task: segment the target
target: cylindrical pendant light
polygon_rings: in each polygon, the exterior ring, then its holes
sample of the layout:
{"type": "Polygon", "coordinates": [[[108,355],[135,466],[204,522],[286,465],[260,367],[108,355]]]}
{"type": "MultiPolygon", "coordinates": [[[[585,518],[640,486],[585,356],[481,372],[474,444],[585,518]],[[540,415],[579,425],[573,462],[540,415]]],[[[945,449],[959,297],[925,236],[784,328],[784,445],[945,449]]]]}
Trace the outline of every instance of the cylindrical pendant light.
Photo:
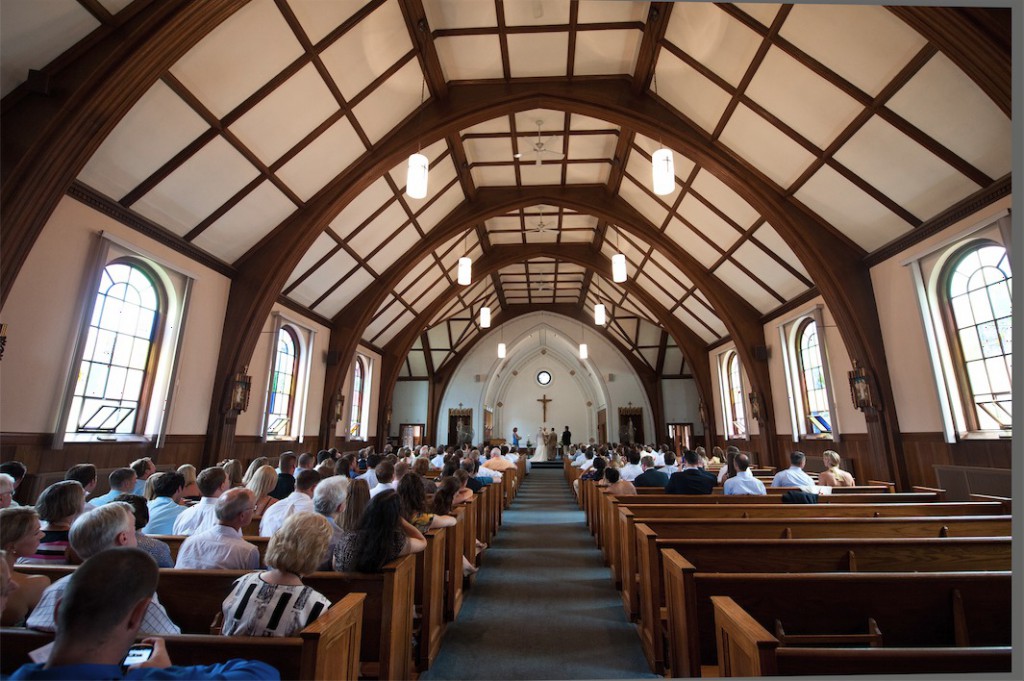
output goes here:
{"type": "Polygon", "coordinates": [[[580,343],[579,348],[579,359],[588,359],[588,347],[586,343],[580,343]]]}
{"type": "Polygon", "coordinates": [[[612,256],[612,278],[615,283],[623,283],[627,280],[626,258],[624,254],[621,253],[617,253],[612,256]]]}
{"type": "Polygon", "coordinates": [[[464,286],[470,285],[472,277],[472,271],[471,273],[472,263],[471,258],[467,256],[459,257],[457,272],[457,283],[464,286]]]}
{"type": "Polygon", "coordinates": [[[485,306],[480,308],[480,328],[489,328],[491,325],[491,319],[490,308],[485,306]]]}
{"type": "Polygon", "coordinates": [[[670,194],[674,191],[675,187],[674,161],[672,151],[666,148],[661,148],[654,152],[652,159],[653,191],[656,195],[664,196],[670,194]]]}
{"type": "Polygon", "coordinates": [[[594,312],[594,321],[595,325],[603,326],[606,322],[606,309],[604,304],[599,303],[595,305],[594,312]]]}
{"type": "Polygon", "coordinates": [[[506,343],[500,342],[497,347],[497,356],[502,359],[506,357],[506,343]]]}
{"type": "Polygon", "coordinates": [[[406,194],[411,198],[418,199],[422,199],[426,197],[428,189],[428,171],[429,161],[427,157],[420,153],[413,153],[408,160],[406,194]]]}

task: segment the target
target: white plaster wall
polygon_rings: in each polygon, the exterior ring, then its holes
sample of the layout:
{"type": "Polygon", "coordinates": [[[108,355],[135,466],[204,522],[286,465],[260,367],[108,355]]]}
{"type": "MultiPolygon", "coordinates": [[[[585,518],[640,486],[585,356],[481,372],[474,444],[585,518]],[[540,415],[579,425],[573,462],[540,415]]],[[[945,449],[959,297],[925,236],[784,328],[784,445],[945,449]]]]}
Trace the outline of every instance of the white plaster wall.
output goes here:
{"type": "Polygon", "coordinates": [[[77,324],[82,286],[91,265],[98,232],[105,231],[195,276],[179,361],[178,381],[168,423],[168,434],[204,434],[207,429],[211,396],[230,284],[230,279],[80,203],[65,196],[41,232],[17,278],[0,317],[8,325],[8,342],[0,373],[0,428],[5,432],[53,432],[78,329],[77,324]]]}
{"type": "Polygon", "coordinates": [[[274,335],[274,314],[281,314],[286,322],[313,331],[312,347],[303,348],[309,358],[309,381],[306,396],[304,427],[301,435],[318,435],[326,368],[325,357],[330,335],[330,329],[280,304],[275,304],[271,313],[265,321],[248,367],[249,374],[252,378],[252,389],[249,409],[239,415],[236,431],[239,435],[262,435],[263,416],[269,398],[270,370],[272,355],[276,347],[274,335]]]}
{"type": "Polygon", "coordinates": [[[495,436],[511,441],[512,427],[518,427],[521,439],[529,438],[536,446],[541,425],[555,429],[560,438],[565,426],[569,426],[574,441],[588,441],[590,437],[596,437],[596,416],[591,419],[590,414],[596,414],[596,408],[586,406],[588,401],[593,402],[569,372],[580,371],[579,365],[566,364],[549,353],[544,355],[537,354],[517,369],[518,374],[510,379],[502,407],[495,409],[495,436]],[[545,387],[540,386],[535,379],[540,370],[548,370],[552,375],[551,384],[545,387]],[[547,403],[547,420],[542,422],[542,403],[535,401],[545,396],[553,401],[547,403]]]}
{"type": "Polygon", "coordinates": [[[871,276],[901,432],[941,432],[943,428],[939,404],[938,390],[929,358],[926,340],[911,269],[901,263],[916,255],[928,252],[938,245],[1011,207],[1012,197],[1005,198],[966,218],[898,255],[871,268],[871,276]]]}
{"type": "MultiPolygon", "coordinates": [[[[575,441],[585,441],[596,436],[596,414],[599,409],[607,407],[609,439],[618,440],[618,409],[631,403],[644,409],[645,433],[653,432],[651,409],[642,386],[627,359],[591,329],[585,334],[590,358],[584,363],[574,356],[582,334],[579,322],[548,313],[537,313],[520,317],[490,331],[473,349],[458,368],[441,402],[439,425],[442,440],[447,437],[447,416],[449,408],[458,408],[459,403],[474,409],[474,433],[482,435],[483,407],[495,407],[495,437],[511,438],[511,427],[518,426],[521,434],[534,437],[540,426],[541,406],[535,400],[546,392],[534,381],[535,371],[523,371],[533,386],[514,386],[527,392],[520,397],[512,397],[501,407],[484,403],[486,389],[491,379],[505,380],[509,377],[502,373],[522,359],[522,354],[537,351],[543,343],[554,352],[557,344],[574,349],[569,354],[571,361],[561,365],[552,358],[547,367],[556,377],[547,391],[550,398],[554,395],[556,380],[559,386],[576,379],[589,382],[595,398],[586,410],[586,422],[565,419],[583,419],[580,415],[565,410],[555,402],[549,403],[549,425],[557,426],[558,431],[569,425],[575,441]],[[496,359],[496,346],[502,338],[508,347],[508,355],[504,361],[496,359]],[[608,402],[602,403],[602,383],[607,390],[608,402]],[[577,377],[567,376],[570,370],[577,370],[577,377]],[[578,427],[576,423],[593,424],[578,427]]],[[[560,402],[572,398],[567,394],[556,398],[560,402]]],[[[508,396],[517,396],[516,390],[509,390],[508,396]]]]}
{"type": "Polygon", "coordinates": [[[427,424],[427,419],[429,384],[426,380],[418,381],[397,381],[393,395],[392,414],[392,419],[389,435],[396,437],[400,435],[400,424],[405,423],[414,423],[427,424]]]}
{"type": "Polygon", "coordinates": [[[832,314],[820,296],[788,314],[764,325],[765,344],[769,350],[769,370],[775,414],[776,432],[781,435],[793,435],[790,388],[787,382],[779,329],[793,320],[805,316],[818,305],[822,305],[821,316],[823,328],[819,328],[819,337],[823,337],[828,354],[823,359],[828,365],[832,381],[831,390],[837,413],[834,417],[834,428],[841,438],[843,433],[866,433],[866,423],[863,413],[855,409],[849,396],[848,372],[852,369],[852,362],[832,314]]]}
{"type": "MultiPolygon", "coordinates": [[[[693,379],[665,379],[661,381],[664,410],[664,423],[692,423],[694,435],[703,435],[703,425],[700,420],[699,413],[699,405],[700,399],[696,384],[693,379]]],[[[664,438],[659,434],[659,442],[664,438]]]]}

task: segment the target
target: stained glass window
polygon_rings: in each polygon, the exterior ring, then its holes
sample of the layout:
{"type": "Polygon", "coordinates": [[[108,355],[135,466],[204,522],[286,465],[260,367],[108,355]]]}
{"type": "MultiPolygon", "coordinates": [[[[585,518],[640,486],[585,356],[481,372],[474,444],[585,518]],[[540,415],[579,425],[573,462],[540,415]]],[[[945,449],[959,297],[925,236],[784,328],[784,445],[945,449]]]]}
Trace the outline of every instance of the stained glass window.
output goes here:
{"type": "Polygon", "coordinates": [[[154,276],[142,266],[130,260],[118,260],[107,265],[102,273],[72,400],[67,429],[68,433],[135,433],[144,421],[145,403],[144,395],[155,359],[155,346],[159,330],[162,297],[154,276]]]}
{"type": "Polygon", "coordinates": [[[735,437],[744,435],[746,431],[745,424],[744,399],[740,373],[740,364],[737,353],[733,352],[728,355],[726,362],[728,383],[728,390],[730,421],[728,431],[735,437]]]}
{"type": "Polygon", "coordinates": [[[294,331],[287,326],[282,326],[279,330],[270,386],[267,414],[267,434],[275,436],[286,436],[290,434],[296,390],[296,382],[299,364],[298,340],[294,331]]]}
{"type": "Polygon", "coordinates": [[[806,423],[807,433],[813,435],[820,435],[832,432],[831,422],[823,363],[816,322],[811,318],[801,324],[798,335],[798,352],[797,356],[806,423]]]}
{"type": "Polygon", "coordinates": [[[961,381],[965,409],[974,429],[983,430],[1010,429],[1012,419],[1012,304],[1011,300],[1012,272],[1005,247],[988,242],[964,252],[953,264],[948,274],[946,294],[949,306],[952,334],[959,349],[962,371],[961,381]]]}
{"type": "Polygon", "coordinates": [[[357,357],[355,362],[354,371],[350,433],[351,436],[356,437],[360,436],[363,408],[363,387],[365,371],[362,359],[357,357]]]}

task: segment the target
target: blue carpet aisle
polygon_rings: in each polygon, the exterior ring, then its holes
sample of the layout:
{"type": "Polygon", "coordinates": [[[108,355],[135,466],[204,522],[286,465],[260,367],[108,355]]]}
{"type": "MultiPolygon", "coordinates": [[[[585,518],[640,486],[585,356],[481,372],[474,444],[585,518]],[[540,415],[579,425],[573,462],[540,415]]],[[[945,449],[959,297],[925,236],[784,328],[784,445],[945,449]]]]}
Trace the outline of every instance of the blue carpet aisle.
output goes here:
{"type": "Polygon", "coordinates": [[[609,573],[560,470],[535,468],[526,479],[491,546],[484,555],[484,562],[473,589],[469,591],[458,619],[448,628],[434,666],[420,677],[425,681],[448,679],[656,679],[646,663],[635,628],[626,621],[619,596],[611,582],[609,573]]]}

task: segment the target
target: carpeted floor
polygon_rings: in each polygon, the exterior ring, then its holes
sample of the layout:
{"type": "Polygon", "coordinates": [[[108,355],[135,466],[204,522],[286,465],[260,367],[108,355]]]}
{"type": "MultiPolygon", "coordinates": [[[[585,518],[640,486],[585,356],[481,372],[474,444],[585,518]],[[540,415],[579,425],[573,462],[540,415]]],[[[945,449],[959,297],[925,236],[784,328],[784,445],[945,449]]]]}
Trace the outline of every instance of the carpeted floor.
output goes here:
{"type": "Polygon", "coordinates": [[[625,620],[619,595],[611,583],[610,575],[564,480],[562,470],[534,468],[522,487],[490,547],[473,589],[469,591],[458,619],[447,629],[439,655],[431,669],[420,677],[425,681],[448,679],[654,679],[645,660],[635,628],[625,620]]]}

